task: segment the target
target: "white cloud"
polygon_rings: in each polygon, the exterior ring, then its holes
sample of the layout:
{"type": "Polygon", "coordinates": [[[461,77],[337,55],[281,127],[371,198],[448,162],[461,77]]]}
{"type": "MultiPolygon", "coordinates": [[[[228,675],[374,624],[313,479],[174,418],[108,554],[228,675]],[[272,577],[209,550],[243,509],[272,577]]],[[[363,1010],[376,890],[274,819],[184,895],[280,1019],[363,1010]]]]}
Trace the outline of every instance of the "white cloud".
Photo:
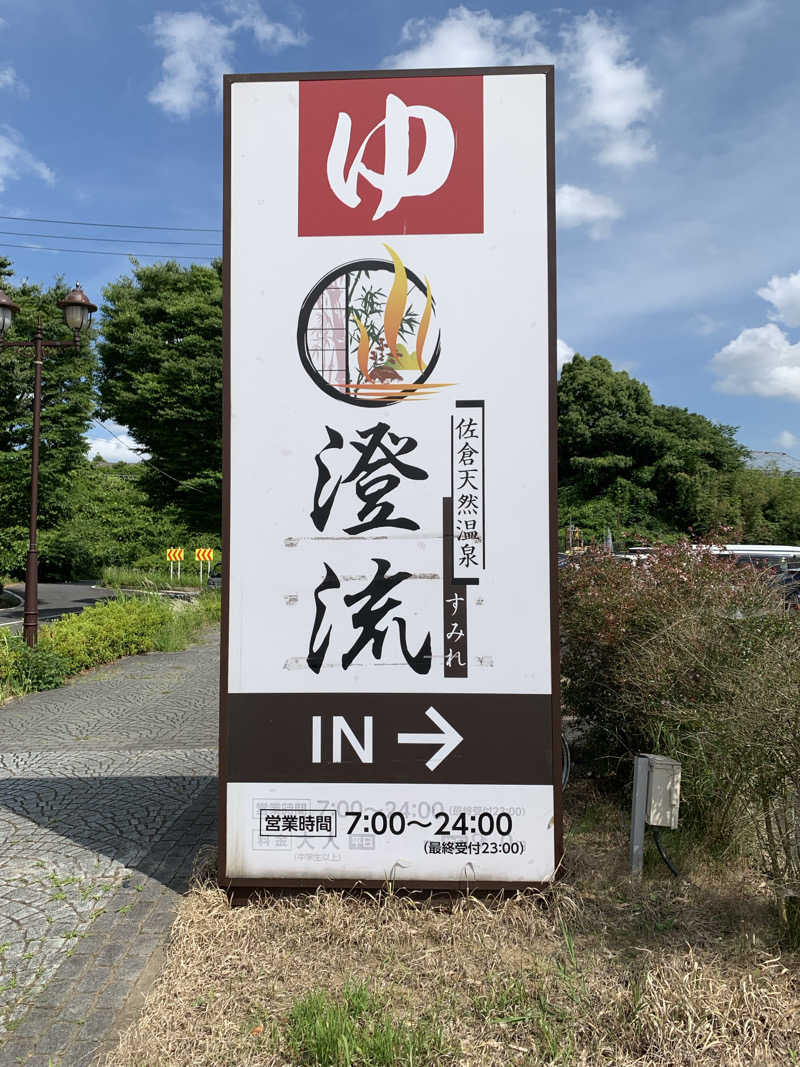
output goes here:
{"type": "MultiPolygon", "coordinates": [[[[0,67],[0,90],[7,89],[15,92],[22,97],[29,97],[29,91],[28,86],[18,78],[15,68],[9,64],[0,67]]],[[[0,20],[0,25],[2,25],[2,20],[0,20]]]]}
{"type": "Polygon", "coordinates": [[[787,449],[800,445],[800,439],[795,434],[788,430],[784,430],[775,438],[775,443],[782,448],[787,449]]]}
{"type": "Polygon", "coordinates": [[[383,66],[399,68],[416,68],[501,65],[508,64],[540,64],[553,62],[552,54],[539,39],[541,27],[537,16],[532,12],[506,17],[496,16],[487,10],[473,11],[462,5],[449,10],[444,19],[417,18],[406,21],[399,38],[406,49],[384,59],[383,66]]]}
{"type": "Polygon", "coordinates": [[[571,361],[576,351],[573,349],[561,339],[557,338],[557,366],[559,374],[565,363],[571,361]]]}
{"type": "Polygon", "coordinates": [[[769,317],[786,325],[792,327],[800,326],[800,271],[786,276],[772,276],[766,286],[756,290],[758,295],[773,305],[775,310],[769,317]]]}
{"type": "Polygon", "coordinates": [[[257,0],[225,0],[225,10],[235,18],[230,30],[247,29],[253,33],[258,44],[262,47],[269,50],[295,45],[307,44],[308,36],[303,32],[294,30],[282,23],[271,20],[264,12],[257,0]]]}
{"type": "Polygon", "coordinates": [[[769,397],[787,397],[800,400],[800,344],[793,344],[782,330],[773,323],[762,326],[744,330],[713,357],[712,368],[718,377],[715,387],[723,393],[769,397]]]}
{"type": "Polygon", "coordinates": [[[566,184],[558,187],[556,193],[556,208],[558,224],[565,228],[572,228],[584,225],[588,226],[593,240],[609,236],[611,223],[622,216],[622,210],[610,197],[576,186],[566,184]]]}
{"type": "Polygon", "coordinates": [[[577,17],[561,31],[565,51],[559,60],[566,66],[576,97],[575,114],[568,124],[595,142],[598,160],[603,163],[626,169],[653,158],[656,152],[643,121],[657,108],[662,93],[654,87],[648,69],[630,57],[629,37],[617,26],[590,11],[586,15],[577,17]]]}
{"type": "MultiPolygon", "coordinates": [[[[757,294],[773,306],[769,317],[774,321],[764,326],[744,330],[712,358],[712,368],[719,377],[716,387],[722,392],[773,397],[787,397],[800,400],[800,343],[793,343],[776,322],[792,327],[800,326],[800,271],[785,276],[773,275],[765,286],[757,290],[757,294]]],[[[789,430],[781,433],[785,447],[792,447],[797,442],[789,430]]]]}
{"type": "Polygon", "coordinates": [[[496,16],[488,10],[474,10],[462,5],[450,9],[443,18],[415,18],[406,22],[401,32],[402,51],[384,58],[383,66],[413,68],[555,63],[568,73],[573,92],[568,94],[571,113],[564,126],[592,141],[600,162],[627,169],[654,157],[655,151],[644,121],[657,107],[661,94],[654,86],[648,69],[630,56],[629,38],[617,25],[591,12],[565,22],[561,30],[562,50],[552,50],[542,39],[543,28],[536,14],[530,10],[514,16],[496,16]]]}
{"type": "Polygon", "coordinates": [[[128,434],[120,431],[116,437],[102,438],[89,438],[88,456],[91,460],[97,455],[109,462],[124,462],[135,463],[149,457],[147,453],[140,454],[135,451],[139,444],[128,434]]]}
{"type": "Polygon", "coordinates": [[[220,95],[223,74],[232,68],[235,45],[234,34],[242,29],[252,32],[260,46],[274,50],[287,46],[305,43],[306,37],[267,17],[256,0],[226,0],[225,9],[234,19],[229,25],[199,12],[160,12],[155,15],[150,29],[157,46],[164,51],[161,80],[148,95],[148,100],[172,116],[186,119],[194,111],[201,110],[220,95]]]}
{"type": "Polygon", "coordinates": [[[211,18],[198,12],[172,13],[159,12],[154,16],[152,30],[156,43],[165,53],[162,63],[162,79],[148,95],[148,100],[173,116],[186,119],[193,111],[202,108],[220,92],[223,73],[231,67],[233,52],[230,27],[222,25],[211,18]]]}
{"type": "Polygon", "coordinates": [[[16,180],[31,174],[52,185],[55,181],[55,175],[51,169],[24,147],[22,137],[18,131],[7,125],[2,125],[0,129],[0,192],[4,191],[9,181],[16,180]]]}

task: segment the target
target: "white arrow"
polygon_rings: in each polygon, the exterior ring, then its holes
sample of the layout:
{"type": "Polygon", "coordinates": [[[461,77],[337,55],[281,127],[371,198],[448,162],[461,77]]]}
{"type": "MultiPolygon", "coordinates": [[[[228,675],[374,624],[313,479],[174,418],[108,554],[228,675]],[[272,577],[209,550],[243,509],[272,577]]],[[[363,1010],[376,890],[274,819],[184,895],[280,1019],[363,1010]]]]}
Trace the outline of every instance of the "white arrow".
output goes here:
{"type": "Polygon", "coordinates": [[[397,740],[399,744],[432,744],[439,743],[441,747],[425,764],[432,772],[446,758],[450,755],[461,742],[463,738],[447,720],[431,706],[425,714],[439,729],[440,733],[398,733],[397,740]]]}

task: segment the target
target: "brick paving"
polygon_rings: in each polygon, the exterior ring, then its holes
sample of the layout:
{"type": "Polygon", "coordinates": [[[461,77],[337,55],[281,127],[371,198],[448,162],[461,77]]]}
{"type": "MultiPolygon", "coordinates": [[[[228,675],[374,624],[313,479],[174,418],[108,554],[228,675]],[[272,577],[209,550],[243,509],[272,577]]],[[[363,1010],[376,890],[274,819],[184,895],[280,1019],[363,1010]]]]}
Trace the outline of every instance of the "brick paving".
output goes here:
{"type": "Polygon", "coordinates": [[[31,695],[0,708],[0,1067],[79,1067],[93,1062],[130,1018],[163,948],[181,892],[185,890],[198,847],[216,841],[218,636],[208,633],[197,646],[179,653],[134,657],[88,673],[62,689],[31,695]]]}

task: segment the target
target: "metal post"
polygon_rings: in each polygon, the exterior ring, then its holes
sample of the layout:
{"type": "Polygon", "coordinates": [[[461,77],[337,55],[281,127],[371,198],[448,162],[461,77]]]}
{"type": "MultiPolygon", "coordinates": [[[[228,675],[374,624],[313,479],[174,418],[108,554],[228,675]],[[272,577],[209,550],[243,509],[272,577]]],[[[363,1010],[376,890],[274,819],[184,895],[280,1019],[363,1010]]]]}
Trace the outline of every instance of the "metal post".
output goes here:
{"type": "Polygon", "coordinates": [[[633,793],[632,798],[630,852],[631,873],[637,876],[641,876],[643,868],[643,860],[645,825],[649,768],[649,761],[647,756],[637,755],[634,759],[633,793]]]}
{"type": "Polygon", "coordinates": [[[29,537],[29,547],[26,568],[24,615],[23,629],[25,642],[31,647],[36,647],[38,639],[38,571],[37,526],[39,465],[42,353],[42,342],[43,338],[41,316],[39,316],[34,336],[35,368],[31,474],[29,537]]]}
{"type": "MultiPolygon", "coordinates": [[[[72,344],[77,351],[80,345],[80,331],[90,325],[92,313],[97,310],[77,283],[75,288],[64,300],[58,301],[58,306],[63,310],[65,322],[73,331],[73,341],[44,340],[41,313],[38,317],[36,329],[31,341],[7,341],[0,335],[0,349],[34,347],[34,388],[31,451],[31,474],[29,544],[26,569],[23,629],[24,639],[30,647],[36,647],[38,639],[38,562],[37,537],[39,465],[43,351],[45,347],[62,348],[72,344]]],[[[4,327],[9,324],[9,313],[12,318],[20,308],[0,290],[0,302],[4,315],[4,327]]]]}

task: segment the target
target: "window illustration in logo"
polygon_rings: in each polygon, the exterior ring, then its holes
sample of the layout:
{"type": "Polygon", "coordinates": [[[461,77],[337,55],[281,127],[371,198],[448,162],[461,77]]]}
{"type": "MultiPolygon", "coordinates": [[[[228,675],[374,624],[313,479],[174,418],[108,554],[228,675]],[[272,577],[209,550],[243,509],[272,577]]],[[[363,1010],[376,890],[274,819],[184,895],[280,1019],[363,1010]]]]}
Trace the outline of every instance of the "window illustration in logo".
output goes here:
{"type": "Polygon", "coordinates": [[[351,404],[378,408],[410,398],[420,399],[449,384],[430,380],[440,356],[441,340],[431,282],[407,268],[394,248],[384,244],[390,259],[363,259],[338,266],[319,281],[304,300],[298,320],[297,342],[302,365],[315,383],[329,395],[351,404]]]}
{"type": "Polygon", "coordinates": [[[299,132],[298,236],[483,233],[483,79],[480,75],[434,77],[304,81],[300,83],[299,132]]]}

